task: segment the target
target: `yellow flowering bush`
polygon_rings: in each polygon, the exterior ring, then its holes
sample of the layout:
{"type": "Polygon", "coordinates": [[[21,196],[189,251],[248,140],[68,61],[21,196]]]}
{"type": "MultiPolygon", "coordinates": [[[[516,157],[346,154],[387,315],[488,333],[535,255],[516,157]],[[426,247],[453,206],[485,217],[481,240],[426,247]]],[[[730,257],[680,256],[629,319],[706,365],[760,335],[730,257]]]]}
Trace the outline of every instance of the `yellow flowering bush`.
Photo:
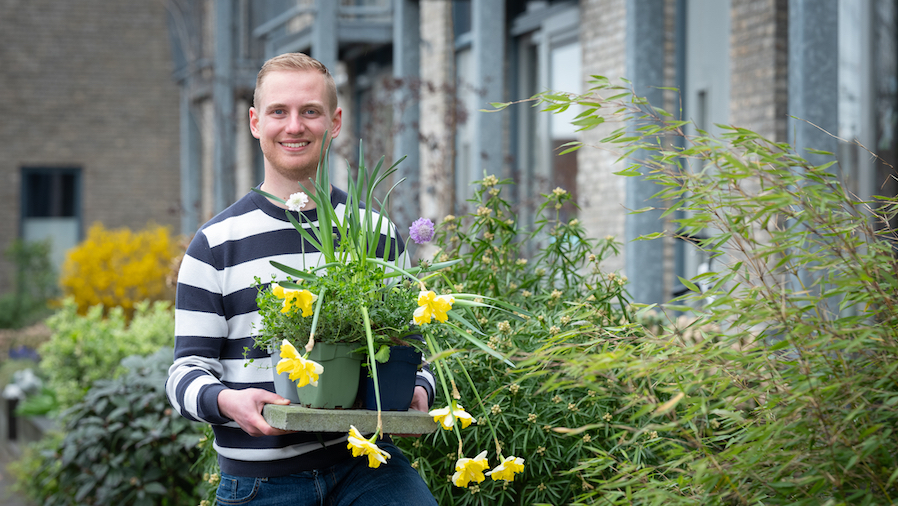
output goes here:
{"type": "Polygon", "coordinates": [[[167,227],[152,225],[136,233],[127,228],[109,229],[96,222],[90,229],[86,239],[68,252],[62,270],[60,284],[65,295],[73,297],[81,314],[85,314],[89,307],[100,304],[107,308],[122,307],[128,315],[132,314],[136,303],[145,300],[171,300],[174,292],[166,285],[166,278],[170,270],[172,259],[178,255],[180,246],[167,227]]]}

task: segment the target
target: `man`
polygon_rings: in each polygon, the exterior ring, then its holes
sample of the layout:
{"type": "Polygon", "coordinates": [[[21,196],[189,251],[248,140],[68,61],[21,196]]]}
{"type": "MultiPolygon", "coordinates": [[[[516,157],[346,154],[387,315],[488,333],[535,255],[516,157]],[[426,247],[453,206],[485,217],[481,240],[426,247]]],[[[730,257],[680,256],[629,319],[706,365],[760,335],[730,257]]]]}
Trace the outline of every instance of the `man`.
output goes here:
{"type": "MultiPolygon", "coordinates": [[[[423,481],[389,439],[377,443],[392,455],[388,464],[372,470],[365,459],[353,459],[346,445],[346,433],[289,432],[269,426],[261,415],[264,404],[290,404],[274,392],[271,369],[258,366],[268,355],[252,346],[252,328],[262,323],[255,302],[254,277],[270,281],[272,273],[280,274],[269,262],[272,258],[289,265],[316,265],[320,255],[307,249],[303,260],[300,236],[286,218],[283,205],[251,192],[204,225],[193,239],[182,263],[177,287],[175,359],[165,388],[171,403],[184,417],[212,424],[222,473],[218,494],[219,504],[279,505],[284,504],[371,505],[436,504],[423,481]]],[[[253,106],[249,112],[251,134],[259,140],[264,157],[264,178],[261,189],[285,200],[293,193],[313,190],[309,181],[315,177],[325,134],[336,139],[343,123],[333,78],[321,63],[301,53],[276,56],[264,64],[258,75],[253,106]]],[[[426,411],[433,398],[433,377],[426,371],[419,374],[411,409],[426,411]]],[[[331,202],[336,208],[346,203],[346,193],[332,187],[331,202]]],[[[317,220],[313,202],[301,210],[309,221],[317,220]]],[[[393,241],[401,255],[402,241],[393,241]]]]}

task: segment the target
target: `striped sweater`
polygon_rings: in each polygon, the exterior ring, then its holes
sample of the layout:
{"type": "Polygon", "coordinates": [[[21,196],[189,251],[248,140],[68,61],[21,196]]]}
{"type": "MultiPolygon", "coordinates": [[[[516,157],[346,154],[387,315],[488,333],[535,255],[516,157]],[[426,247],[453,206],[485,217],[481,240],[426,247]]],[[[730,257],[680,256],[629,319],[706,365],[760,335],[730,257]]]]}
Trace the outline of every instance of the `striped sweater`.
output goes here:
{"type": "MultiPolygon", "coordinates": [[[[255,300],[257,291],[253,286],[256,276],[264,281],[286,276],[270,264],[271,260],[298,267],[311,267],[323,263],[321,254],[296,231],[285,215],[285,211],[255,192],[250,192],[203,226],[190,243],[179,272],[176,303],[174,362],[169,371],[166,392],[172,406],[187,419],[212,424],[222,472],[238,476],[271,477],[327,467],[350,456],[346,446],[346,433],[295,433],[282,436],[249,437],[235,422],[219,413],[217,396],[224,389],[262,388],[274,392],[273,376],[268,353],[253,346],[253,329],[260,328],[261,320],[255,300]]],[[[330,200],[339,217],[344,213],[347,193],[334,187],[330,200]]],[[[432,402],[435,378],[426,370],[419,373],[417,383],[425,387],[432,402]]],[[[398,249],[400,265],[406,260],[402,240],[392,240],[393,258],[398,249]]],[[[302,213],[308,221],[317,222],[316,209],[302,213]]],[[[381,257],[386,237],[382,234],[378,253],[381,257]]]]}

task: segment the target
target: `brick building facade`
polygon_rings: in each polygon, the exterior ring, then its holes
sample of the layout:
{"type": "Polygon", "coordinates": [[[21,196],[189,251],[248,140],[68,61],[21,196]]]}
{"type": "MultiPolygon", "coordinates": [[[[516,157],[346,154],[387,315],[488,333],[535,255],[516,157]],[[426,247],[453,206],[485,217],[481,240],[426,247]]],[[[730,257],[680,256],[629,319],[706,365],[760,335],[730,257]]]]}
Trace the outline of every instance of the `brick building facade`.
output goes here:
{"type": "MultiPolygon", "coordinates": [[[[0,237],[7,243],[22,232],[20,202],[23,167],[72,167],[80,170],[80,228],[100,219],[109,226],[140,226],[150,217],[188,233],[243,192],[261,175],[261,159],[245,127],[245,113],[256,70],[265,58],[287,51],[306,51],[335,69],[347,126],[340,140],[351,154],[355,138],[388,132],[394,137],[368,144],[380,155],[411,155],[403,165],[412,194],[402,194],[403,213],[435,219],[463,212],[471,182],[487,172],[516,180],[513,197],[525,222],[530,219],[541,194],[563,185],[578,196],[579,218],[593,237],[614,236],[621,240],[671,227],[666,221],[637,224],[625,207],[639,185],[614,174],[616,153],[587,147],[561,160],[552,153],[559,144],[577,138],[594,145],[614,125],[576,134],[563,117],[552,117],[521,105],[498,114],[482,112],[493,102],[521,100],[547,88],[578,92],[588,89],[590,75],[632,79],[634,75],[655,76],[642,87],[673,86],[681,91],[660,94],[659,105],[713,131],[720,122],[748,127],[773,140],[837,151],[853,190],[868,195],[889,171],[883,164],[873,165],[848,143],[831,145],[832,138],[814,137],[788,116],[814,115],[848,139],[856,138],[894,159],[895,63],[896,8],[892,0],[471,0],[359,0],[335,2],[328,0],[170,0],[162,4],[79,2],[77,7],[45,1],[6,4],[10,13],[0,20],[4,82],[0,102],[6,111],[32,101],[38,112],[15,116],[3,125],[3,215],[20,217],[0,224],[0,237]],[[804,63],[812,57],[837,62],[823,79],[804,63]],[[814,32],[827,33],[839,49],[820,54],[814,32]],[[174,19],[165,38],[165,6],[174,19]],[[29,33],[51,35],[30,42],[29,33]]],[[[642,302],[664,302],[676,289],[675,276],[691,277],[699,263],[682,244],[666,241],[608,260],[604,269],[621,272],[651,288],[633,295],[642,302]]],[[[635,251],[645,246],[626,244],[635,251]]]]}
{"type": "MultiPolygon", "coordinates": [[[[0,151],[0,248],[6,249],[15,238],[55,237],[55,261],[60,262],[63,248],[73,245],[95,221],[107,227],[143,228],[149,222],[172,226],[172,232],[179,233],[178,90],[171,78],[172,65],[164,3],[135,0],[116,2],[93,0],[70,2],[36,0],[0,2],[0,151]]],[[[0,292],[11,288],[13,267],[5,258],[0,261],[0,292]]]]}

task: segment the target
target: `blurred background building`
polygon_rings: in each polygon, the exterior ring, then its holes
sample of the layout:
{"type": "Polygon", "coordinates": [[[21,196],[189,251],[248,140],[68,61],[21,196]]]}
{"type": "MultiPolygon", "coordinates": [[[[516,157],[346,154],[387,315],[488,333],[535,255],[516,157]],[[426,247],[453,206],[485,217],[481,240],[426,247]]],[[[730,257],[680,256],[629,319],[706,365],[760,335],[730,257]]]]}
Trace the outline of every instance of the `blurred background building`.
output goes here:
{"type": "MultiPolygon", "coordinates": [[[[407,155],[398,172],[406,179],[393,196],[392,217],[402,227],[421,215],[436,220],[466,212],[472,182],[490,174],[516,181],[510,195],[525,225],[545,194],[559,186],[574,194],[580,209],[565,209],[565,217],[579,219],[595,238],[613,235],[626,243],[623,254],[603,266],[627,274],[635,302],[664,302],[678,292],[677,276],[692,277],[704,260],[683,241],[628,242],[637,236],[671,228],[657,212],[633,215],[626,211],[652,205],[653,184],[612,174],[623,168],[617,154],[591,147],[558,157],[556,147],[575,139],[596,145],[614,126],[579,133],[570,123],[577,111],[552,116],[523,104],[495,113],[489,103],[521,100],[548,89],[579,93],[588,90],[591,75],[628,79],[641,96],[713,133],[718,123],[748,127],[770,139],[837,153],[847,185],[860,196],[896,194],[894,175],[896,103],[898,99],[897,0],[158,0],[52,2],[7,0],[0,5],[0,168],[3,217],[0,246],[17,238],[53,237],[58,251],[74,243],[93,221],[138,227],[153,219],[187,234],[262,180],[262,157],[246,123],[256,74],[264,59],[287,51],[307,52],[333,69],[345,118],[332,165],[357,164],[359,139],[363,139],[369,164],[383,155],[390,161],[407,155]],[[855,140],[883,157],[877,162],[855,140]]],[[[1,263],[0,281],[5,287],[11,264],[1,263]]],[[[346,171],[332,174],[338,184],[346,171]]]]}

